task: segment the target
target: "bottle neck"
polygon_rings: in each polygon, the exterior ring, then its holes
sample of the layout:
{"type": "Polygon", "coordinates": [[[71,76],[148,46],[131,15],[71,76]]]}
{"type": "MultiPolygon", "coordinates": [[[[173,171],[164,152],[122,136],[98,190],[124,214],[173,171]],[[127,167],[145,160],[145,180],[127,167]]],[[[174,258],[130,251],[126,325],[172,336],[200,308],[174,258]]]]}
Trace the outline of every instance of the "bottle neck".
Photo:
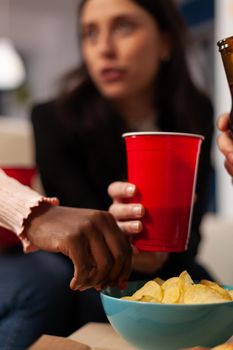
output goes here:
{"type": "Polygon", "coordinates": [[[228,82],[231,90],[231,94],[233,94],[233,52],[231,53],[225,53],[223,52],[221,53],[224,66],[228,82]]]}
{"type": "Polygon", "coordinates": [[[226,74],[230,90],[232,102],[231,113],[230,111],[229,128],[233,139],[233,36],[219,41],[218,44],[219,50],[221,54],[226,74]]]}
{"type": "Polygon", "coordinates": [[[221,52],[223,62],[227,78],[230,90],[231,95],[232,103],[230,114],[230,129],[232,133],[232,137],[233,135],[233,49],[230,53],[228,49],[228,52],[221,52]]]}
{"type": "Polygon", "coordinates": [[[220,51],[223,62],[227,78],[230,87],[231,93],[232,96],[233,92],[233,47],[233,36],[226,38],[219,41],[217,44],[219,48],[219,53],[220,51]]]}

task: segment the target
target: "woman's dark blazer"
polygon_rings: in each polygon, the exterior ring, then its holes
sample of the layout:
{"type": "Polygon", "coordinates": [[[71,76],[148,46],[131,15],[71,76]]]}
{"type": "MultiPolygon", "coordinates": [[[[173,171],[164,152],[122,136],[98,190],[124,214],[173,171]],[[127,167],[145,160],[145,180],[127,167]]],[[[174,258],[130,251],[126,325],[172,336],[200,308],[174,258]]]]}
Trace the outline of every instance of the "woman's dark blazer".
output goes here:
{"type": "MultiPolygon", "coordinates": [[[[107,194],[107,188],[110,183],[117,180],[126,180],[126,159],[123,139],[121,137],[122,128],[117,121],[105,125],[97,130],[82,133],[72,132],[72,128],[68,129],[64,126],[59,116],[57,104],[53,101],[35,106],[32,111],[32,121],[35,139],[36,153],[36,160],[45,192],[49,196],[58,196],[61,205],[107,210],[111,202],[107,194]]],[[[203,132],[206,138],[202,148],[197,185],[198,198],[194,209],[189,248],[186,253],[172,253],[166,266],[157,274],[164,278],[176,275],[186,268],[194,279],[210,278],[209,274],[195,261],[200,239],[200,224],[207,207],[207,199],[209,178],[211,167],[210,158],[212,131],[212,125],[209,130],[203,132]]],[[[135,278],[147,278],[149,277],[133,274],[135,278]]],[[[212,113],[208,107],[206,113],[212,113]]]]}

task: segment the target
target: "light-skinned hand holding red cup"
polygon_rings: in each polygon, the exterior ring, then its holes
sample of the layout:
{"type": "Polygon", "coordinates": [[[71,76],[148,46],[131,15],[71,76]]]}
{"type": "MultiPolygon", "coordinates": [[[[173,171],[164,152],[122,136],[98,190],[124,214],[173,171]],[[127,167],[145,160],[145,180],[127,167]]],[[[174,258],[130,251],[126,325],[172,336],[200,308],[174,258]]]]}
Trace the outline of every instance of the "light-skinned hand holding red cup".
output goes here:
{"type": "Polygon", "coordinates": [[[128,178],[129,182],[136,185],[137,189],[136,195],[130,199],[130,203],[141,203],[144,207],[146,211],[145,215],[142,220],[143,226],[143,232],[133,237],[133,244],[137,249],[147,251],[174,252],[181,252],[186,250],[188,244],[195,193],[195,189],[199,158],[201,146],[204,137],[200,135],[179,133],[153,132],[137,132],[123,134],[126,143],[128,178]]]}

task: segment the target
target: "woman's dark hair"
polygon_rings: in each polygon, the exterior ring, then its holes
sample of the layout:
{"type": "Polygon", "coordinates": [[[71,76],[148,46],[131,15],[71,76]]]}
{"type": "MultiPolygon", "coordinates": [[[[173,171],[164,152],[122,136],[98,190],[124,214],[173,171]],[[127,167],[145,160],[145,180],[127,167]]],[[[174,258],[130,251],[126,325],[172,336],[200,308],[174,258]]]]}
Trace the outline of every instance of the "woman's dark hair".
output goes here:
{"type": "MultiPolygon", "coordinates": [[[[156,80],[156,110],[158,110],[159,118],[158,124],[161,130],[166,131],[173,131],[197,133],[205,133],[212,125],[211,116],[212,118],[211,105],[206,97],[193,83],[187,66],[186,55],[187,32],[185,23],[176,6],[172,0],[132,0],[147,11],[154,17],[161,30],[169,32],[171,36],[172,48],[170,60],[162,63],[158,78],[156,80]]],[[[77,127],[80,130],[95,127],[103,122],[109,122],[114,114],[109,103],[100,94],[89,77],[84,62],[80,67],[71,72],[64,78],[59,101],[61,109],[66,116],[66,124],[71,126],[74,131],[77,127]]],[[[82,12],[83,7],[88,0],[82,0],[79,6],[79,17],[82,12]]]]}

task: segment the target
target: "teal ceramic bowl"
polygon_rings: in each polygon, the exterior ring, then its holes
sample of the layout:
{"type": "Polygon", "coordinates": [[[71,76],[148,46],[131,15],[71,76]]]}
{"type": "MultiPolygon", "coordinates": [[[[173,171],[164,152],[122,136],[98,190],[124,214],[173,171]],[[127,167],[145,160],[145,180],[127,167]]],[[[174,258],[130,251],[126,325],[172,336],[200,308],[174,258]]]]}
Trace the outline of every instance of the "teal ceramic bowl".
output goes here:
{"type": "MultiPolygon", "coordinates": [[[[129,282],[127,287],[122,293],[119,289],[113,288],[109,288],[101,293],[101,298],[105,312],[113,328],[130,344],[141,350],[176,350],[199,345],[201,346],[212,347],[227,341],[233,334],[233,301],[231,302],[212,304],[205,304],[179,305],[138,302],[119,299],[121,296],[130,295],[143,285],[139,282],[129,282]]],[[[226,289],[233,289],[233,286],[226,286],[226,289]]]]}

